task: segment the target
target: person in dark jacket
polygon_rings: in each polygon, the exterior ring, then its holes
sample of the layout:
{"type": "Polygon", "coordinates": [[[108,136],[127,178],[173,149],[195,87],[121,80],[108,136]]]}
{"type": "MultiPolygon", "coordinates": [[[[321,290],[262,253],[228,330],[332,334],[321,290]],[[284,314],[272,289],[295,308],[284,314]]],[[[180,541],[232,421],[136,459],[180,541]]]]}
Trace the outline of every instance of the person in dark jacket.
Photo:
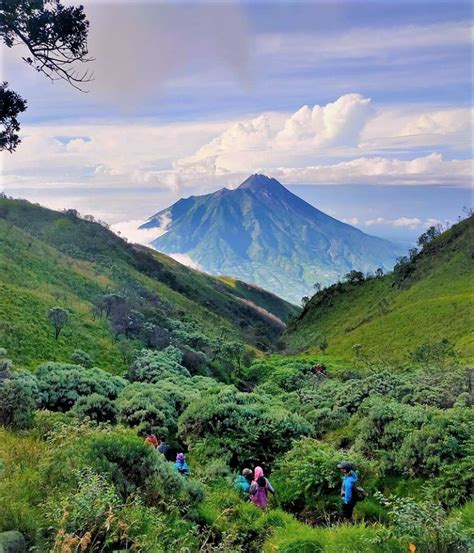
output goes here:
{"type": "Polygon", "coordinates": [[[342,506],[343,517],[348,520],[352,519],[353,510],[357,501],[356,490],[358,479],[357,475],[352,464],[346,461],[343,461],[337,465],[343,475],[341,490],[342,506]]]}
{"type": "Polygon", "coordinates": [[[160,441],[157,449],[159,453],[160,453],[164,456],[166,460],[173,460],[171,459],[170,458],[170,445],[164,440],[160,439],[160,441]]]}

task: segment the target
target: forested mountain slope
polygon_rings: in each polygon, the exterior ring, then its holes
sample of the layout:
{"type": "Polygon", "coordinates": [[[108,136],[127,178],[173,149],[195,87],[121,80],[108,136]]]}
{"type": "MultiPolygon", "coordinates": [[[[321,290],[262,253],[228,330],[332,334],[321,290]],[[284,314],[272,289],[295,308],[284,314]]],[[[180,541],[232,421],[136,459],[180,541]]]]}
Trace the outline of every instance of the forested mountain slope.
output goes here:
{"type": "Polygon", "coordinates": [[[244,285],[234,286],[185,267],[166,256],[126,242],[96,222],[83,220],[74,212],[60,213],[24,201],[0,198],[0,343],[10,351],[16,362],[24,366],[33,366],[45,359],[65,360],[77,348],[89,351],[100,365],[110,370],[119,371],[127,361],[127,351],[134,342],[138,346],[158,337],[162,328],[164,335],[171,330],[169,321],[178,321],[210,337],[225,337],[230,341],[243,341],[264,349],[274,342],[288,317],[298,311],[296,307],[267,292],[254,289],[246,296],[242,291],[244,285]],[[72,315],[57,342],[48,319],[48,310],[55,305],[68,309],[72,315]],[[115,302],[126,302],[115,309],[122,311],[113,322],[96,313],[106,294],[116,294],[115,302]]]}
{"type": "Polygon", "coordinates": [[[336,284],[314,295],[301,314],[289,327],[286,336],[287,345],[292,350],[315,350],[324,337],[328,341],[328,353],[349,357],[354,355],[353,345],[361,351],[387,358],[397,359],[427,343],[435,343],[447,338],[465,360],[474,358],[474,340],[472,334],[474,319],[474,267],[473,263],[474,221],[472,216],[460,222],[425,245],[419,253],[412,252],[411,259],[397,265],[394,272],[379,278],[370,278],[361,282],[336,284]]]}
{"type": "Polygon", "coordinates": [[[211,274],[233,276],[248,282],[253,282],[293,302],[299,303],[302,296],[307,295],[317,281],[329,285],[350,270],[374,271],[379,267],[391,270],[397,257],[403,250],[386,240],[369,235],[322,212],[289,191],[275,179],[256,174],[249,177],[236,189],[222,189],[214,193],[182,199],[170,207],[153,215],[141,228],[165,228],[165,232],[151,243],[158,250],[171,255],[177,253],[185,254],[211,274]]]}

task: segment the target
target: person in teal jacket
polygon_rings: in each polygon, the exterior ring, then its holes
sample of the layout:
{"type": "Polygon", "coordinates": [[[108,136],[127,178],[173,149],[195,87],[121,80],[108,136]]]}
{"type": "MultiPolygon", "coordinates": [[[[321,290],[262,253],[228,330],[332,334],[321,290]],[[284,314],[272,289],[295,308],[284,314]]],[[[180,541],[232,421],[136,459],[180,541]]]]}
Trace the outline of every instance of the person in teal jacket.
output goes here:
{"type": "Polygon", "coordinates": [[[357,501],[356,490],[358,479],[357,475],[352,464],[346,461],[343,461],[337,465],[343,475],[341,490],[342,507],[343,517],[351,521],[354,507],[357,501]]]}
{"type": "Polygon", "coordinates": [[[184,452],[183,454],[182,452],[177,454],[176,458],[175,467],[182,476],[188,477],[190,473],[188,464],[186,463],[184,452]]]}
{"type": "Polygon", "coordinates": [[[237,476],[234,482],[235,487],[241,496],[245,499],[249,499],[250,490],[250,486],[253,478],[252,474],[252,470],[248,468],[245,468],[240,475],[237,476]]]}

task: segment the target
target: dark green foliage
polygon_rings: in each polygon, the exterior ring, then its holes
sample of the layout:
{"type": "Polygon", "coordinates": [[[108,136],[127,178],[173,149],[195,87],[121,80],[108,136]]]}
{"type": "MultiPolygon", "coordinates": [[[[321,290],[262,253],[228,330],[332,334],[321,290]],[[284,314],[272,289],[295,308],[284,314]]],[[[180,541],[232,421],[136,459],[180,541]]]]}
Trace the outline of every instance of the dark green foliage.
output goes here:
{"type": "Polygon", "coordinates": [[[72,411],[78,418],[83,419],[87,418],[99,422],[106,422],[115,423],[117,416],[117,409],[113,401],[111,401],[108,397],[95,393],[89,395],[80,397],[75,403],[72,411]]]}
{"type": "Polygon", "coordinates": [[[327,339],[323,337],[320,341],[319,340],[318,347],[324,355],[329,345],[327,339]]]}
{"type": "Polygon", "coordinates": [[[191,447],[204,438],[214,436],[230,454],[229,464],[234,467],[263,463],[268,464],[272,462],[276,455],[290,449],[292,439],[309,433],[311,427],[303,418],[288,411],[280,404],[271,405],[268,397],[237,392],[234,388],[228,387],[191,402],[179,419],[179,435],[191,447]]]}
{"type": "Polygon", "coordinates": [[[141,433],[148,432],[152,432],[160,436],[167,436],[176,429],[177,415],[175,404],[167,394],[154,384],[142,382],[137,382],[126,387],[122,392],[116,402],[118,412],[119,420],[129,426],[137,429],[141,433]]]}
{"type": "Polygon", "coordinates": [[[53,410],[64,411],[71,409],[78,399],[83,396],[87,396],[94,393],[100,394],[110,399],[115,399],[126,384],[125,380],[97,368],[86,369],[77,365],[50,362],[39,366],[35,374],[38,380],[39,402],[41,407],[53,410]]]}
{"type": "Polygon", "coordinates": [[[115,431],[111,433],[103,433],[90,442],[90,446],[87,454],[90,465],[99,473],[108,477],[121,497],[126,498],[138,489],[145,489],[151,478],[155,475],[158,463],[163,462],[154,449],[127,431],[115,431]]]}
{"type": "Polygon", "coordinates": [[[427,366],[434,365],[438,367],[444,365],[447,361],[451,361],[451,366],[457,357],[453,345],[445,338],[439,342],[433,343],[425,343],[420,346],[411,354],[411,358],[417,363],[427,366]]]}
{"type": "Polygon", "coordinates": [[[143,325],[141,335],[144,341],[145,345],[149,348],[163,349],[170,345],[171,338],[170,337],[170,332],[166,329],[149,322],[145,322],[143,325]]]}
{"type": "Polygon", "coordinates": [[[444,506],[450,508],[458,505],[462,505],[474,497],[474,477],[472,469],[474,465],[474,439],[469,437],[468,441],[461,446],[460,457],[456,462],[448,463],[441,466],[438,477],[431,480],[430,487],[430,496],[434,498],[444,506]]]}
{"type": "Polygon", "coordinates": [[[12,367],[12,363],[11,359],[8,359],[7,354],[7,350],[3,348],[0,348],[0,383],[7,378],[10,374],[10,370],[12,367]]]}
{"type": "Polygon", "coordinates": [[[355,284],[359,283],[364,281],[364,276],[363,272],[355,270],[351,270],[350,272],[345,275],[345,278],[348,283],[355,284]]]}
{"type": "Polygon", "coordinates": [[[441,234],[442,230],[440,226],[431,226],[419,237],[417,242],[418,246],[423,248],[432,242],[435,238],[441,234]]]}
{"type": "Polygon", "coordinates": [[[410,477],[418,476],[431,477],[439,475],[443,466],[459,461],[464,456],[474,421],[474,415],[469,409],[461,408],[442,410],[425,406],[408,406],[382,398],[371,398],[364,403],[359,412],[361,419],[356,443],[359,450],[369,457],[380,457],[386,468],[410,477]]]}
{"type": "Polygon", "coordinates": [[[55,335],[55,339],[58,340],[60,334],[66,324],[68,320],[70,315],[69,311],[66,310],[60,307],[52,307],[48,313],[48,317],[54,329],[55,335]]]}
{"type": "Polygon", "coordinates": [[[187,349],[182,350],[182,359],[181,364],[192,374],[206,374],[207,357],[203,352],[191,350],[192,349],[187,349]]]}
{"type": "Polygon", "coordinates": [[[38,389],[37,382],[34,376],[25,371],[9,371],[6,377],[0,381],[0,424],[16,429],[28,428],[32,424],[34,410],[36,409],[36,399],[38,395],[38,389]]]}
{"type": "Polygon", "coordinates": [[[16,150],[21,141],[18,134],[20,127],[17,116],[26,110],[26,101],[18,94],[15,91],[9,90],[7,81],[0,84],[0,125],[2,129],[0,132],[0,151],[5,150],[11,153],[16,150]]]}
{"type": "Polygon", "coordinates": [[[361,456],[353,452],[342,452],[327,444],[308,438],[303,438],[294,444],[292,449],[280,458],[272,475],[272,481],[277,490],[280,502],[287,508],[294,512],[300,512],[304,510],[314,511],[316,517],[322,517],[324,513],[328,515],[334,515],[339,512],[340,502],[341,474],[336,465],[344,459],[353,463],[362,482],[366,487],[369,465],[361,456]]]}
{"type": "Polygon", "coordinates": [[[181,365],[182,358],[182,354],[180,350],[172,346],[168,346],[165,350],[160,351],[148,350],[142,350],[133,363],[127,374],[127,378],[133,382],[143,382],[156,383],[169,374],[169,373],[180,374],[184,376],[190,376],[189,372],[181,365]]]}
{"type": "Polygon", "coordinates": [[[20,532],[16,531],[9,531],[0,533],[0,553],[25,553],[27,549],[25,540],[23,536],[20,532]]]}
{"type": "Polygon", "coordinates": [[[75,350],[71,356],[71,360],[73,364],[82,366],[82,367],[86,368],[90,368],[93,366],[94,362],[90,355],[85,352],[81,350],[75,350]]]}

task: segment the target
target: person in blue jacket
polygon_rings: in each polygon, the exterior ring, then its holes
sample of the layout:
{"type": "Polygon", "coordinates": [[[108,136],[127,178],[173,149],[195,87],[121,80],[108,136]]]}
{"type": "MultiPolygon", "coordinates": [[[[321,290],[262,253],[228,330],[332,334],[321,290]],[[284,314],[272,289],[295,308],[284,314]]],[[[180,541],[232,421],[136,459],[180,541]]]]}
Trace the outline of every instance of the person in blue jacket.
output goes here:
{"type": "Polygon", "coordinates": [[[175,467],[181,475],[185,476],[186,477],[190,475],[189,467],[185,459],[185,455],[182,452],[177,454],[176,458],[175,467]]]}
{"type": "Polygon", "coordinates": [[[237,476],[234,482],[235,487],[241,496],[245,499],[249,499],[250,487],[252,482],[253,476],[252,470],[248,468],[244,468],[241,474],[237,476]]]}
{"type": "Polygon", "coordinates": [[[357,500],[356,490],[358,479],[357,475],[352,464],[346,461],[343,461],[337,465],[343,475],[341,490],[342,506],[343,517],[348,520],[352,519],[353,510],[357,500]]]}

